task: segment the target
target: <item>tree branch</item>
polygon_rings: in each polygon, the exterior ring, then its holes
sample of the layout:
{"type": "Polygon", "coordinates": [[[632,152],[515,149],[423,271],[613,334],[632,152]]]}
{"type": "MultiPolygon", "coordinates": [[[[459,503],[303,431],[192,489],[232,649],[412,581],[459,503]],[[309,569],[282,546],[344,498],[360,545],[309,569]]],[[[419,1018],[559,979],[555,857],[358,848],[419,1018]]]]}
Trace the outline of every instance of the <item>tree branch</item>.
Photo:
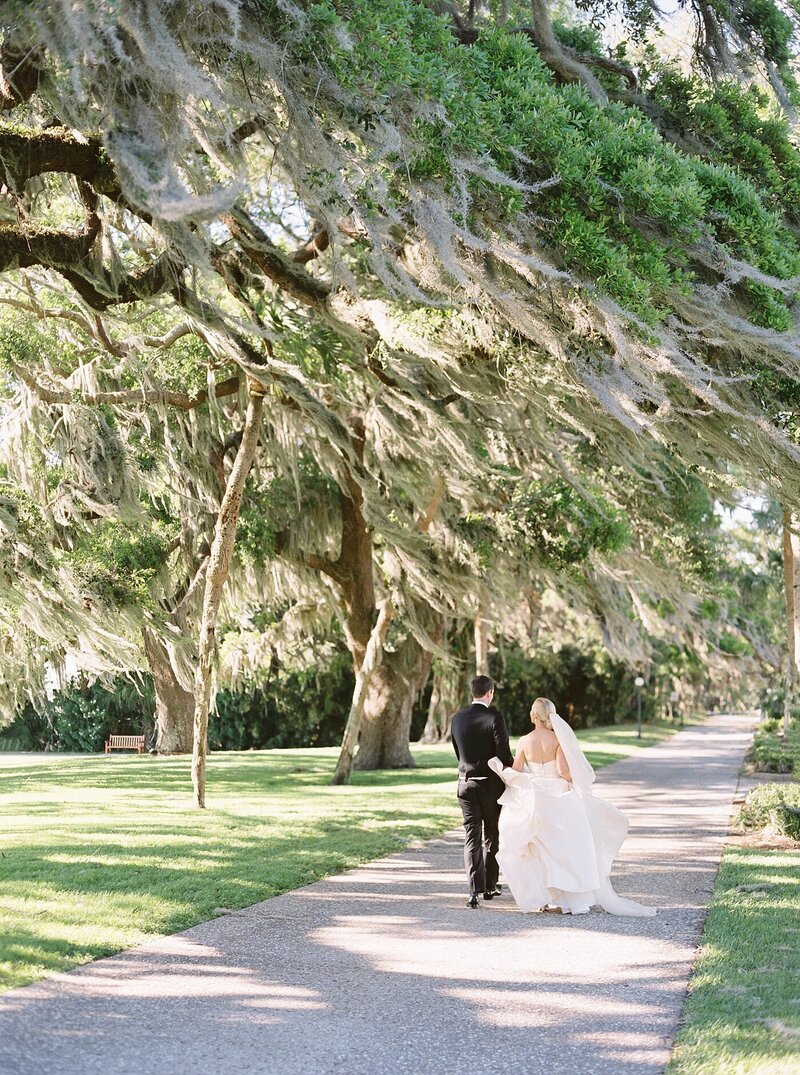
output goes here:
{"type": "Polygon", "coordinates": [[[547,0],[532,0],[533,25],[529,29],[528,33],[545,62],[557,77],[568,83],[582,83],[594,99],[603,105],[607,103],[607,95],[601,84],[585,65],[572,58],[558,40],[554,33],[548,7],[547,0]]]}
{"type": "Polygon", "coordinates": [[[168,252],[140,270],[116,280],[104,266],[88,264],[98,232],[98,220],[87,212],[90,225],[86,231],[61,230],[34,225],[26,227],[0,222],[0,273],[15,268],[41,267],[57,271],[93,309],[102,311],[112,306],[152,297],[174,287],[182,269],[168,252]],[[87,268],[85,274],[79,267],[85,264],[87,268]]]}
{"type": "Polygon", "coordinates": [[[222,218],[233,237],[250,260],[270,279],[283,290],[306,305],[316,309],[324,308],[330,295],[330,287],[316,279],[302,268],[293,258],[280,251],[261,228],[243,211],[237,209],[222,218]]]}
{"type": "Polygon", "coordinates": [[[72,132],[64,128],[28,129],[0,123],[0,159],[6,183],[15,189],[19,189],[31,178],[50,172],[70,174],[89,183],[96,192],[114,198],[122,197],[113,166],[104,155],[100,141],[96,139],[80,139],[72,132]]]}
{"type": "MultiPolygon", "coordinates": [[[[545,62],[561,81],[573,83],[578,82],[584,84],[592,96],[601,103],[606,103],[607,95],[601,84],[587,68],[598,67],[618,75],[625,79],[632,92],[638,88],[638,80],[632,68],[610,58],[591,53],[582,53],[558,41],[552,27],[546,0],[532,0],[534,26],[509,29],[509,33],[526,36],[533,42],[545,62]]],[[[452,32],[459,42],[466,45],[476,44],[481,32],[459,21],[453,21],[452,32]]]]}
{"type": "Polygon", "coordinates": [[[324,225],[318,224],[315,228],[309,240],[299,248],[292,255],[292,261],[301,264],[305,264],[317,257],[329,247],[330,243],[330,237],[328,229],[324,225]]]}
{"type": "Polygon", "coordinates": [[[41,71],[40,67],[41,53],[7,37],[0,47],[0,111],[10,111],[29,99],[38,87],[41,71]]]}
{"type": "Polygon", "coordinates": [[[341,567],[338,561],[334,561],[326,557],[311,553],[295,552],[289,549],[289,538],[290,532],[287,528],[275,534],[275,550],[278,555],[297,564],[318,572],[327,576],[340,586],[346,581],[346,574],[341,567]]]}
{"type": "MultiPolygon", "coordinates": [[[[168,389],[132,389],[116,391],[83,392],[65,388],[54,388],[41,384],[30,371],[19,365],[13,363],[13,371],[26,386],[42,401],[49,404],[66,404],[78,402],[88,405],[108,404],[113,405],[133,403],[154,404],[166,404],[184,411],[190,411],[207,402],[209,395],[208,390],[203,389],[195,397],[187,393],[168,389]]],[[[240,376],[234,376],[223,381],[215,387],[215,396],[219,397],[235,394],[239,389],[241,382],[240,376]]]]}

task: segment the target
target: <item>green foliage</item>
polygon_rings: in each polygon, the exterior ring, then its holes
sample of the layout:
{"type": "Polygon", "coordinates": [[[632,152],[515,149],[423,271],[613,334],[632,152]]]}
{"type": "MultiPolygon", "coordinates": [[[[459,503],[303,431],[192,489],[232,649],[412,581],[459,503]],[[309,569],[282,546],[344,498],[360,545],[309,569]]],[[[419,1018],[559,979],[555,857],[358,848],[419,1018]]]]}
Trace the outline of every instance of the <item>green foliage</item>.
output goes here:
{"type": "Polygon", "coordinates": [[[0,477],[0,554],[0,572],[13,570],[12,548],[21,552],[21,547],[25,549],[27,559],[32,559],[32,553],[49,556],[49,549],[46,537],[46,530],[40,508],[29,495],[12,483],[0,477]]]}
{"type": "MultiPolygon", "coordinates": [[[[582,728],[621,722],[634,714],[635,698],[634,676],[626,665],[612,660],[604,650],[596,646],[565,645],[557,650],[543,648],[532,655],[525,654],[517,645],[509,644],[492,657],[491,673],[498,683],[498,706],[504,714],[512,734],[521,735],[530,730],[530,706],[536,696],[550,697],[559,713],[575,727],[582,728]]],[[[646,691],[643,695],[643,718],[650,719],[654,714],[654,698],[646,691]]]]}
{"type": "Polygon", "coordinates": [[[138,685],[127,679],[118,679],[111,687],[98,682],[82,685],[74,685],[56,693],[41,708],[27,704],[0,737],[0,748],[32,751],[45,750],[94,753],[103,751],[105,741],[112,732],[126,734],[145,734],[151,732],[154,707],[152,686],[147,676],[138,685]]]}
{"type": "MultiPolygon", "coordinates": [[[[692,283],[677,247],[689,247],[709,231],[738,257],[749,257],[759,269],[787,278],[800,266],[797,242],[764,203],[746,175],[726,171],[724,148],[720,165],[684,156],[665,142],[651,122],[640,113],[622,105],[598,106],[580,86],[555,86],[537,51],[524,35],[489,30],[466,52],[455,41],[445,21],[411,0],[357,0],[344,5],[329,0],[310,7],[313,29],[307,48],[328,57],[334,78],[368,102],[354,125],[369,128],[393,102],[408,100],[412,125],[402,166],[386,175],[399,201],[406,196],[403,177],[457,183],[453,162],[468,154],[486,158],[507,175],[526,182],[558,176],[557,186],[535,197],[543,238],[557,248],[566,265],[590,276],[600,288],[650,322],[668,306],[671,290],[685,291],[692,283]]],[[[519,190],[477,178],[470,183],[474,209],[512,217],[527,207],[519,190]]],[[[769,151],[750,130],[736,130],[731,112],[738,91],[733,89],[714,104],[706,120],[727,123],[743,157],[747,148],[759,158],[769,151]]],[[[757,323],[785,330],[789,325],[784,298],[768,289],[749,294],[757,323]]],[[[758,132],[773,143],[785,172],[797,174],[800,156],[788,139],[786,129],[774,123],[761,125],[758,132]]],[[[677,95],[694,100],[698,87],[706,96],[714,91],[670,72],[656,89],[662,100],[677,95]]],[[[592,29],[574,28],[562,32],[596,48],[592,29]]],[[[784,210],[794,201],[773,186],[784,210]]]]}
{"type": "Polygon", "coordinates": [[[625,547],[630,539],[628,527],[615,509],[599,494],[589,499],[562,479],[549,479],[516,486],[505,524],[511,541],[524,541],[524,546],[542,565],[557,569],[565,569],[585,563],[593,553],[607,555],[625,547]]]}
{"type": "Polygon", "coordinates": [[[739,821],[744,831],[758,831],[767,830],[771,833],[787,836],[800,842],[800,784],[792,783],[774,783],[760,785],[749,792],[740,812],[739,821]]]}
{"type": "MultiPolygon", "coordinates": [[[[209,723],[209,745],[212,750],[235,750],[336,745],[340,741],[350,704],[354,684],[351,658],[343,645],[337,647],[319,647],[319,659],[312,668],[274,665],[265,684],[241,691],[219,690],[209,723]]],[[[140,682],[118,677],[110,686],[99,682],[72,686],[56,693],[40,707],[27,704],[0,737],[0,749],[99,752],[110,732],[128,734],[152,733],[155,707],[151,677],[143,676],[140,682]]]]}
{"type": "Polygon", "coordinates": [[[237,692],[222,690],[217,695],[215,707],[209,719],[209,747],[214,750],[231,750],[320,746],[331,746],[340,742],[352,697],[354,682],[351,659],[345,649],[327,655],[325,661],[310,669],[295,669],[280,667],[273,670],[267,683],[250,691],[237,692]]]}
{"type": "Polygon", "coordinates": [[[165,564],[168,547],[168,537],[163,527],[156,524],[126,525],[116,521],[104,520],[97,523],[90,532],[79,538],[70,556],[76,580],[86,594],[91,594],[109,608],[130,605],[152,607],[151,584],[165,564]]]}
{"type": "Polygon", "coordinates": [[[800,773],[800,726],[794,721],[790,726],[788,735],[784,737],[779,731],[778,722],[774,721],[763,722],[756,733],[751,756],[756,769],[760,771],[782,773],[800,773]]]}
{"type": "Polygon", "coordinates": [[[303,522],[312,530],[315,518],[321,523],[333,504],[338,505],[338,487],[334,481],[323,473],[310,456],[304,455],[298,460],[296,476],[252,473],[248,478],[237,530],[237,549],[249,563],[259,563],[275,555],[277,537],[291,525],[303,522]]]}
{"type": "Polygon", "coordinates": [[[740,636],[729,631],[723,630],[718,639],[718,646],[722,652],[731,656],[749,656],[753,655],[753,649],[751,645],[740,636]]]}
{"type": "Polygon", "coordinates": [[[759,42],[765,58],[775,64],[781,72],[787,72],[791,56],[790,44],[795,35],[795,26],[790,17],[775,4],[773,0],[742,0],[739,9],[739,17],[741,24],[759,42]]]}
{"type": "Polygon", "coordinates": [[[786,119],[777,113],[767,94],[756,86],[744,87],[733,81],[710,84],[696,77],[688,76],[672,66],[659,63],[647,74],[648,92],[681,134],[690,134],[707,147],[714,163],[698,169],[697,176],[710,198],[709,209],[720,214],[720,238],[753,255],[760,268],[786,278],[797,271],[797,246],[788,242],[777,213],[797,222],[800,203],[800,156],[786,119]]]}
{"type": "Polygon", "coordinates": [[[28,318],[14,317],[12,322],[6,314],[0,318],[0,370],[13,375],[14,364],[36,370],[42,353],[52,357],[54,368],[63,373],[69,372],[74,366],[77,350],[73,342],[61,338],[53,324],[41,323],[28,318]]]}

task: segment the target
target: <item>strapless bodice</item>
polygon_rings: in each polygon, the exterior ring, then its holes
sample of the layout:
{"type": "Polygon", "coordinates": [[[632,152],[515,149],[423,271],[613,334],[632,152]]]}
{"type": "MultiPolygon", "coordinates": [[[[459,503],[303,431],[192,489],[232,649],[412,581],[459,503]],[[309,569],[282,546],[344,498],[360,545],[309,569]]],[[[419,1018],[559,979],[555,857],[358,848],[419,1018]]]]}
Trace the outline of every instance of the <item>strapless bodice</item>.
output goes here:
{"type": "Polygon", "coordinates": [[[558,778],[559,774],[557,768],[556,760],[552,760],[544,763],[532,762],[526,761],[527,771],[533,776],[541,778],[558,778]]]}

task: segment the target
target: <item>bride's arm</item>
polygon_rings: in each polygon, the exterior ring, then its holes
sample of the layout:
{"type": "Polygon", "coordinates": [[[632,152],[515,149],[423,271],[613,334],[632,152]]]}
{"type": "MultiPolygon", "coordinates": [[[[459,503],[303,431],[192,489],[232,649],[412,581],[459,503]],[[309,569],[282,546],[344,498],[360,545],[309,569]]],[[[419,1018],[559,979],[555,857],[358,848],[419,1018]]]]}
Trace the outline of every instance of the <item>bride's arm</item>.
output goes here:
{"type": "Polygon", "coordinates": [[[559,744],[556,754],[556,763],[559,774],[566,781],[571,782],[572,780],[571,774],[563,751],[559,744]]]}
{"type": "Polygon", "coordinates": [[[512,767],[515,771],[520,772],[524,770],[525,756],[524,748],[521,744],[518,748],[512,767]]]}

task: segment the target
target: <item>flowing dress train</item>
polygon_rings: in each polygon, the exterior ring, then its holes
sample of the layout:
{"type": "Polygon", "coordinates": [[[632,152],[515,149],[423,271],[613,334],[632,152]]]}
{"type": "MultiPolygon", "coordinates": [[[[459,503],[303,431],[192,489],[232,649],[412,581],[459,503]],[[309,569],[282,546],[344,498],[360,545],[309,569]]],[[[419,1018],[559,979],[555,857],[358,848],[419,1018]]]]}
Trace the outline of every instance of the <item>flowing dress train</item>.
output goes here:
{"type": "Polygon", "coordinates": [[[616,895],[609,878],[614,859],[628,831],[628,820],[617,808],[590,793],[595,774],[582,752],[573,731],[560,717],[554,716],[551,723],[567,760],[573,780],[571,784],[559,776],[555,761],[527,766],[523,773],[505,767],[495,758],[488,764],[504,781],[507,787],[499,801],[502,806],[499,825],[500,841],[498,861],[515,901],[523,912],[552,907],[573,914],[584,914],[597,904],[610,914],[643,917],[653,916],[656,910],[616,895]]]}

